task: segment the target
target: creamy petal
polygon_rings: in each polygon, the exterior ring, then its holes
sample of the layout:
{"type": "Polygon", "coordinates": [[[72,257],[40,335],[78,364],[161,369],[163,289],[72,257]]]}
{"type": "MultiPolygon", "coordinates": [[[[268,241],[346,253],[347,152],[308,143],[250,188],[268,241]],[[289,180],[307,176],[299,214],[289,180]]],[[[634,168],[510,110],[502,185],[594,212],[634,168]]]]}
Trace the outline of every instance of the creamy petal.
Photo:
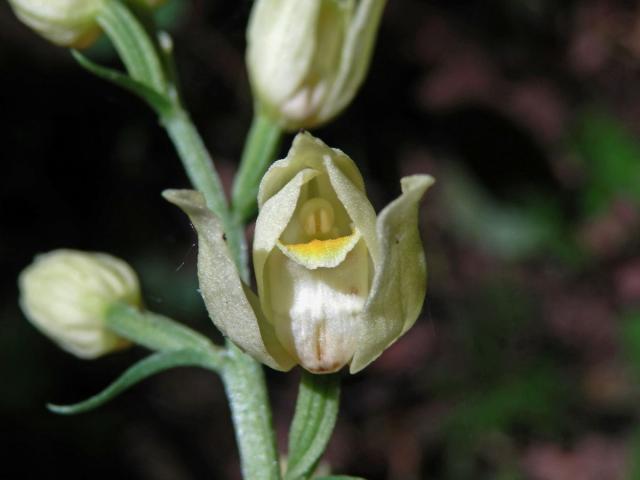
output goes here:
{"type": "Polygon", "coordinates": [[[350,372],[355,373],[361,370],[374,360],[391,344],[413,325],[421,310],[426,290],[426,262],[418,228],[418,209],[420,200],[426,191],[434,182],[433,178],[427,175],[415,175],[402,179],[402,195],[387,206],[381,213],[377,222],[377,234],[381,250],[381,263],[376,268],[370,295],[362,316],[362,324],[363,328],[358,348],[350,365],[350,372]]]}
{"type": "Polygon", "coordinates": [[[258,200],[260,209],[265,202],[279,191],[302,170],[310,168],[321,172],[325,171],[324,158],[329,157],[333,160],[334,164],[355,187],[364,192],[365,188],[363,179],[357,167],[351,158],[338,149],[332,149],[319,139],[306,132],[297,134],[285,159],[274,162],[265,175],[260,185],[258,200]]]}
{"type": "Polygon", "coordinates": [[[164,198],[180,208],[188,215],[198,234],[199,249],[198,254],[198,274],[200,290],[211,318],[220,331],[244,351],[263,363],[275,369],[285,371],[290,369],[295,363],[276,340],[272,328],[264,318],[254,294],[242,282],[228,250],[220,222],[210,210],[206,208],[203,196],[197,192],[189,190],[168,190],[163,193],[164,198]]]}
{"type": "Polygon", "coordinates": [[[312,169],[304,169],[296,174],[294,178],[264,204],[261,208],[256,223],[253,246],[253,259],[255,275],[262,306],[267,318],[271,317],[268,299],[262,296],[264,284],[263,272],[265,263],[270,252],[275,248],[280,237],[290,221],[296,209],[301,189],[305,184],[318,175],[318,172],[312,169]]]}
{"type": "Polygon", "coordinates": [[[251,16],[248,29],[247,63],[252,84],[262,97],[268,99],[271,104],[278,105],[293,95],[306,77],[311,66],[316,48],[316,37],[313,33],[316,28],[321,2],[314,0],[297,0],[293,2],[285,0],[261,0],[256,3],[251,16]]]}
{"type": "Polygon", "coordinates": [[[366,243],[375,267],[380,263],[380,249],[378,239],[376,233],[376,214],[363,189],[359,189],[352,182],[335,163],[331,157],[325,155],[324,160],[324,167],[328,173],[331,184],[338,197],[358,231],[360,231],[366,243]]]}
{"type": "Polygon", "coordinates": [[[327,121],[339,113],[350,103],[366,76],[371,59],[377,33],[384,8],[387,0],[360,0],[352,17],[344,42],[342,50],[342,56],[339,68],[332,82],[331,90],[326,97],[318,116],[318,121],[322,123],[327,121]]]}
{"type": "Polygon", "coordinates": [[[365,243],[361,240],[349,253],[341,264],[334,268],[324,268],[310,270],[288,258],[279,250],[274,250],[269,257],[266,268],[266,287],[263,295],[269,296],[273,309],[273,320],[277,336],[284,347],[306,369],[315,373],[330,373],[338,370],[350,361],[359,342],[360,314],[366,301],[369,280],[368,255],[365,243]]]}

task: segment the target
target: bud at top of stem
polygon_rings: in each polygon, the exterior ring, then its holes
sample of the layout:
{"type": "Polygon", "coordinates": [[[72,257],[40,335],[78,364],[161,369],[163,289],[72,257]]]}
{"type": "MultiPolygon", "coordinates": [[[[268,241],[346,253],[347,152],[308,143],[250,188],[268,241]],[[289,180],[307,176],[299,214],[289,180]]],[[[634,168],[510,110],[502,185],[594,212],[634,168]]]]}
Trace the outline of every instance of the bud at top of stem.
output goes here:
{"type": "Polygon", "coordinates": [[[248,30],[247,62],[251,84],[260,107],[286,130],[295,130],[315,127],[330,120],[348,105],[355,95],[367,72],[381,15],[386,0],[257,0],[253,9],[248,30]]]}

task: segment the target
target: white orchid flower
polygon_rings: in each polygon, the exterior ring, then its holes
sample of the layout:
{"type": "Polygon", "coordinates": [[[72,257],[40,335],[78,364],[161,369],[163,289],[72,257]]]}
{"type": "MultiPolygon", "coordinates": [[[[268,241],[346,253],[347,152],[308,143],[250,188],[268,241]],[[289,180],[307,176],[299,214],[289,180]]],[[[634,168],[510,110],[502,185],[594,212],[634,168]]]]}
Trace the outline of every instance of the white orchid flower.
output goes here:
{"type": "Polygon", "coordinates": [[[246,352],[275,369],[286,370],[297,364],[314,373],[335,372],[348,364],[352,374],[363,369],[412,326],[420,313],[426,290],[426,263],[418,228],[418,203],[434,180],[429,175],[415,175],[401,179],[402,194],[377,216],[366,195],[363,180],[354,162],[340,150],[330,148],[308,133],[299,133],[285,159],[275,162],[262,179],[258,200],[260,209],[256,225],[253,249],[253,260],[259,297],[242,283],[228,251],[219,221],[206,207],[200,193],[186,190],[167,191],[164,196],[187,213],[198,232],[199,244],[198,268],[200,288],[212,320],[223,333],[246,352]]]}

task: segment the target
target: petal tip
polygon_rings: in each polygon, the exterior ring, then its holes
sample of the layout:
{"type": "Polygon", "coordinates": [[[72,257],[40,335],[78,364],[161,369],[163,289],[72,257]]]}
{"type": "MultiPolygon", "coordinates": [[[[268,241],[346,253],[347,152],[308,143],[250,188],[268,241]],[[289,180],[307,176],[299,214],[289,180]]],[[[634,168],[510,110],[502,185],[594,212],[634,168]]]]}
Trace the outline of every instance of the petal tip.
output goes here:
{"type": "Polygon", "coordinates": [[[426,174],[417,174],[415,175],[406,176],[401,179],[401,187],[403,192],[414,190],[418,189],[423,191],[423,193],[436,183],[435,178],[430,175],[426,174]]]}
{"type": "Polygon", "coordinates": [[[182,189],[167,189],[162,192],[162,197],[167,201],[183,210],[187,209],[189,210],[206,208],[206,203],[204,197],[201,193],[194,190],[182,189]]]}

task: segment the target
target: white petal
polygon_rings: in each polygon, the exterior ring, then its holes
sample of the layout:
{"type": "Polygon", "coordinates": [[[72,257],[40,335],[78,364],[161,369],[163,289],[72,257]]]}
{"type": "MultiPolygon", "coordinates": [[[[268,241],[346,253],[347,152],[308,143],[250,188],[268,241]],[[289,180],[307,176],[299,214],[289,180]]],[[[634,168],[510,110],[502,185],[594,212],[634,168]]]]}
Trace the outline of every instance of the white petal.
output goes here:
{"type": "Polygon", "coordinates": [[[278,192],[302,170],[306,168],[310,168],[321,172],[325,171],[324,159],[328,156],[332,159],[335,165],[351,182],[357,189],[364,191],[364,181],[355,163],[345,154],[340,150],[330,148],[319,139],[306,132],[297,134],[285,159],[274,162],[265,175],[260,185],[258,200],[260,209],[267,200],[278,192]]]}
{"type": "Polygon", "coordinates": [[[378,29],[383,11],[387,0],[360,0],[355,14],[350,23],[344,42],[339,70],[335,76],[330,92],[326,97],[321,110],[318,115],[318,122],[324,123],[339,113],[350,103],[366,76],[371,59],[378,29]]]}
{"type": "Polygon", "coordinates": [[[380,262],[380,250],[376,233],[376,214],[363,189],[359,189],[352,182],[335,163],[331,157],[326,156],[324,159],[324,167],[328,173],[331,184],[339,200],[346,210],[356,228],[362,235],[366,243],[375,267],[380,262]]]}
{"type": "Polygon", "coordinates": [[[247,63],[252,84],[262,98],[272,105],[278,106],[294,94],[306,77],[311,65],[316,47],[315,31],[321,2],[317,0],[258,0],[252,12],[248,29],[247,63]]]}
{"type": "Polygon", "coordinates": [[[369,286],[368,254],[364,242],[360,241],[338,267],[310,270],[296,263],[276,249],[269,257],[265,270],[267,276],[264,294],[268,296],[273,307],[273,320],[278,338],[288,352],[297,359],[304,368],[315,373],[330,373],[338,370],[350,361],[359,342],[360,315],[365,303],[369,286]]]}
{"type": "Polygon", "coordinates": [[[402,178],[402,195],[387,206],[381,213],[377,222],[377,233],[381,249],[381,263],[376,269],[370,295],[363,313],[363,329],[360,343],[350,366],[351,373],[358,372],[374,360],[415,322],[421,310],[426,290],[426,263],[418,228],[418,209],[420,200],[426,191],[434,182],[433,178],[427,175],[416,175],[402,178]]]}
{"type": "Polygon", "coordinates": [[[242,283],[235,265],[228,250],[220,223],[213,213],[206,208],[203,196],[198,192],[187,190],[169,190],[162,193],[165,199],[179,207],[188,215],[197,231],[199,247],[198,256],[198,275],[201,292],[211,319],[221,332],[243,350],[258,360],[275,369],[285,371],[291,368],[294,362],[277,341],[270,325],[264,318],[255,297],[246,285],[242,283]]]}

